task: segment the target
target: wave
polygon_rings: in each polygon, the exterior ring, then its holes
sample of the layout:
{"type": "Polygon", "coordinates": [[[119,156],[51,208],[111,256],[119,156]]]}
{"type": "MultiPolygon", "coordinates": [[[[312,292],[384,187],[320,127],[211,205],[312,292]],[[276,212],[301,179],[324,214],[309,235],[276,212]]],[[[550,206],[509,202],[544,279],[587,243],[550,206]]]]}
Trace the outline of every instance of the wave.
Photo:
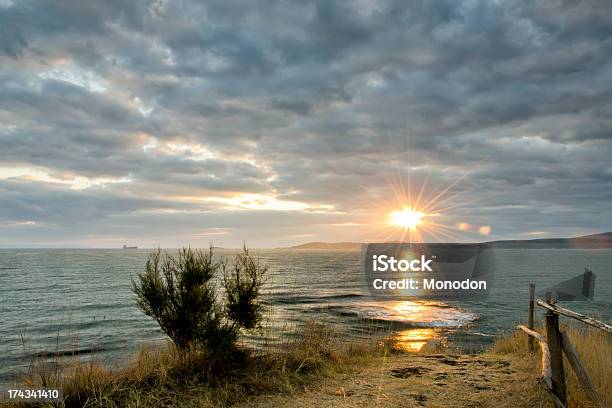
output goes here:
{"type": "Polygon", "coordinates": [[[275,293],[269,301],[272,304],[301,304],[324,303],[336,300],[341,300],[361,298],[365,297],[364,295],[357,293],[338,294],[328,295],[321,295],[301,296],[289,293],[285,294],[281,294],[275,293]]]}
{"type": "Polygon", "coordinates": [[[369,304],[361,305],[355,309],[357,314],[362,319],[394,324],[406,327],[463,327],[479,319],[479,316],[475,313],[448,306],[448,305],[436,303],[421,303],[406,301],[388,302],[380,304],[369,304]]]}
{"type": "Polygon", "coordinates": [[[64,350],[48,351],[44,350],[35,352],[28,355],[31,358],[43,358],[60,357],[82,355],[91,354],[103,352],[110,350],[107,348],[74,348],[76,349],[64,350]]]}

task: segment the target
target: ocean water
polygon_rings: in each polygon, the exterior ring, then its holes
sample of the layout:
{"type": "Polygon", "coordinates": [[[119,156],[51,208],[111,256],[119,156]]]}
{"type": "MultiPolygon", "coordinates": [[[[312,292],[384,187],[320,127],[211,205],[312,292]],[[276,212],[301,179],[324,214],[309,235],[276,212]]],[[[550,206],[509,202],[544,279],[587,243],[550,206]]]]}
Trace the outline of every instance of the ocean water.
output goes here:
{"type": "MultiPolygon", "coordinates": [[[[539,290],[582,273],[586,266],[597,275],[594,302],[563,302],[566,307],[609,321],[612,316],[612,249],[495,249],[494,254],[494,280],[490,285],[490,295],[488,300],[443,302],[415,300],[383,300],[372,298],[364,288],[364,275],[359,252],[344,251],[286,250],[266,250],[254,251],[269,268],[264,297],[266,304],[266,324],[261,337],[245,336],[245,340],[261,347],[269,347],[286,341],[299,326],[310,320],[332,325],[349,340],[366,336],[373,331],[386,332],[396,337],[400,345],[408,350],[417,350],[429,341],[448,341],[470,350],[478,350],[492,343],[497,335],[510,331],[515,323],[526,318],[529,282],[534,282],[539,290]]],[[[144,267],[149,250],[21,249],[0,249],[0,383],[11,382],[26,370],[32,360],[42,358],[51,353],[77,354],[81,359],[99,358],[112,363],[137,350],[141,343],[164,341],[165,337],[154,321],[137,310],[130,280],[144,267]]],[[[217,250],[216,255],[231,257],[234,253],[230,250],[217,250]]]]}

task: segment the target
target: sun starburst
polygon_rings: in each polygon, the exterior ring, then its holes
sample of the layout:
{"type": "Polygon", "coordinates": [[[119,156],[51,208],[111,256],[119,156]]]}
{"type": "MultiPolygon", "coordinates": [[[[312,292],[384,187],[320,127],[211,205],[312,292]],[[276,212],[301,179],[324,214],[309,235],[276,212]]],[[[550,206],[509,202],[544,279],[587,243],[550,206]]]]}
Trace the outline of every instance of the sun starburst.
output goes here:
{"type": "Polygon", "coordinates": [[[427,216],[427,214],[412,208],[408,207],[404,207],[400,210],[389,212],[388,223],[393,226],[405,229],[415,230],[423,221],[423,218],[427,216]]]}

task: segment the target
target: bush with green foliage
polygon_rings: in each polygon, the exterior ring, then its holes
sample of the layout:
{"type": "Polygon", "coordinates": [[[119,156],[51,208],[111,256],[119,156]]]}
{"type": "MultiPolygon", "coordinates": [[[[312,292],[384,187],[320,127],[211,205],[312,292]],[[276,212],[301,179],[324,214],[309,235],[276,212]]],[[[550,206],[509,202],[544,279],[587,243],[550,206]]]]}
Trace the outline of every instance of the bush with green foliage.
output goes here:
{"type": "Polygon", "coordinates": [[[246,247],[236,256],[231,266],[225,258],[214,260],[212,246],[208,251],[194,250],[190,248],[182,248],[176,257],[158,249],[150,254],[144,271],[132,282],[133,290],[137,297],[137,305],[147,315],[154,318],[162,329],[170,338],[179,351],[184,351],[192,347],[202,347],[216,356],[222,356],[232,352],[235,348],[240,329],[255,329],[262,321],[262,307],[259,297],[267,267],[260,264],[249,252],[246,247]],[[221,293],[225,295],[223,300],[221,293]]]}

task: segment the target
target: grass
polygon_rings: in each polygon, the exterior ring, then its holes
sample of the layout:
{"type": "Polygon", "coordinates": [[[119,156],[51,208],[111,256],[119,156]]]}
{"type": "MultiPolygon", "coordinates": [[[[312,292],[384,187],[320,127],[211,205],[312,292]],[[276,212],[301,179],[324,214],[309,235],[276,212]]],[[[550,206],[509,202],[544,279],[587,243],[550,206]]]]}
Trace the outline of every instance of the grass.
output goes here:
{"type": "Polygon", "coordinates": [[[211,359],[204,351],[193,349],[180,354],[171,346],[145,346],[122,367],[109,367],[100,361],[82,362],[75,358],[57,360],[52,364],[38,363],[31,367],[25,385],[63,389],[64,400],[60,407],[121,407],[125,406],[156,407],[169,405],[177,407],[187,406],[213,407],[234,405],[261,394],[292,393],[304,390],[306,386],[324,378],[351,371],[384,354],[387,346],[379,341],[367,341],[345,342],[332,330],[320,324],[308,323],[296,338],[274,353],[249,353],[244,350],[238,350],[231,359],[222,362],[211,359]]]}
{"type": "MultiPolygon", "coordinates": [[[[585,325],[573,325],[562,326],[561,330],[568,335],[589,375],[604,402],[604,406],[612,406],[612,357],[612,336],[598,330],[585,325]]],[[[528,348],[527,335],[518,331],[497,341],[491,352],[498,354],[507,354],[515,356],[520,363],[540,373],[541,356],[540,352],[530,353],[528,348]]],[[[569,406],[579,408],[594,406],[580,386],[568,360],[564,357],[564,370],[566,374],[567,402],[569,406]]],[[[545,329],[539,328],[538,332],[545,333],[545,329]]]]}
{"type": "MultiPolygon", "coordinates": [[[[371,370],[393,359],[394,346],[392,341],[380,341],[380,336],[374,336],[369,340],[349,342],[325,326],[311,322],[292,340],[276,351],[269,353],[239,351],[230,361],[218,362],[199,350],[191,350],[181,355],[169,346],[147,346],[120,367],[109,367],[97,361],[83,362],[69,358],[51,365],[39,364],[33,366],[27,381],[28,385],[63,388],[65,398],[62,407],[157,407],[162,406],[185,407],[189,406],[208,407],[229,406],[246,402],[260,395],[282,395],[290,399],[316,388],[317,384],[336,381],[371,370]]],[[[509,406],[553,407],[549,398],[536,382],[540,372],[540,352],[530,353],[527,347],[527,335],[518,331],[512,335],[500,338],[492,349],[484,353],[485,358],[502,359],[512,362],[513,378],[501,373],[499,379],[492,379],[499,395],[492,400],[490,395],[473,394],[459,381],[448,385],[456,392],[466,392],[466,398],[473,398],[475,406],[494,406],[497,401],[509,406]]],[[[607,406],[612,406],[612,339],[604,333],[582,327],[568,326],[563,328],[570,338],[607,406]]],[[[593,407],[580,387],[568,362],[565,360],[568,402],[571,407],[593,407]]],[[[420,355],[457,354],[457,350],[438,345],[422,349],[420,355]]],[[[426,386],[428,379],[424,378],[405,381],[406,387],[413,385],[426,386]]],[[[433,361],[417,356],[404,355],[402,361],[433,361]]]]}

